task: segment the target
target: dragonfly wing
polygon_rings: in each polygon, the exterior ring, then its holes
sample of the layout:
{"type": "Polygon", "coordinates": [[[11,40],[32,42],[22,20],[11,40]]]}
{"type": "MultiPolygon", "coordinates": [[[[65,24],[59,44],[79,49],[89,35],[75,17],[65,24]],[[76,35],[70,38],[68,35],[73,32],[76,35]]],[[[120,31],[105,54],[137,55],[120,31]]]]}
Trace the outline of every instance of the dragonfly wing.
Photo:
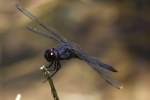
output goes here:
{"type": "Polygon", "coordinates": [[[81,48],[77,47],[77,45],[75,45],[74,48],[75,52],[81,60],[84,60],[89,63],[92,63],[101,67],[104,69],[108,70],[112,72],[119,72],[117,70],[110,65],[106,64],[105,64],[101,62],[97,59],[93,57],[90,56],[84,52],[83,51],[81,48]]]}
{"type": "Polygon", "coordinates": [[[31,27],[27,26],[27,29],[30,31],[43,36],[50,38],[56,41],[60,42],[58,39],[48,34],[47,32],[41,31],[36,28],[31,27]]]}
{"type": "Polygon", "coordinates": [[[121,85],[123,84],[119,82],[119,81],[112,78],[112,72],[108,71],[110,70],[105,69],[101,66],[100,65],[95,63],[96,62],[88,61],[88,63],[91,67],[92,65],[92,69],[93,68],[98,72],[99,72],[104,80],[109,84],[116,88],[120,89],[124,86],[121,85]]]}
{"type": "Polygon", "coordinates": [[[112,67],[109,65],[102,63],[97,59],[93,57],[89,56],[85,53],[79,50],[80,51],[76,51],[76,53],[80,59],[85,61],[94,69],[99,73],[100,73],[102,77],[106,82],[115,87],[119,89],[121,89],[123,87],[121,83],[118,81],[112,78],[112,72],[116,72],[116,70],[112,67]]]}
{"type": "Polygon", "coordinates": [[[44,24],[35,16],[29,11],[21,6],[21,4],[17,4],[16,7],[16,8],[26,16],[32,20],[33,20],[42,28],[44,29],[49,33],[42,34],[42,32],[39,34],[45,35],[45,34],[49,37],[51,37],[49,38],[53,37],[53,39],[58,41],[59,42],[67,42],[67,39],[66,39],[57,32],[52,28],[47,27],[45,24],[44,24]]]}

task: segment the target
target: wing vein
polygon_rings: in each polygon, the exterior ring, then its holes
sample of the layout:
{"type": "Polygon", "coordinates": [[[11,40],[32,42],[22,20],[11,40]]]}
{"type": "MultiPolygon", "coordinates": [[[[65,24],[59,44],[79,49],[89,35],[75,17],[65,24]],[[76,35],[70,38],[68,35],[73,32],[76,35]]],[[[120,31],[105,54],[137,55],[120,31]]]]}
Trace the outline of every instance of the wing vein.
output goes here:
{"type": "MultiPolygon", "coordinates": [[[[18,5],[17,3],[16,8],[26,16],[32,20],[34,20],[37,24],[43,28],[51,34],[51,37],[49,34],[45,33],[44,35],[48,34],[47,35],[48,37],[53,38],[53,39],[58,41],[59,42],[66,42],[68,41],[57,32],[53,30],[55,29],[49,28],[40,21],[39,19],[26,9],[24,8],[19,4],[18,5]]],[[[41,32],[40,34],[42,34],[41,32]]],[[[38,33],[39,33],[39,32],[38,31],[38,33]]]]}

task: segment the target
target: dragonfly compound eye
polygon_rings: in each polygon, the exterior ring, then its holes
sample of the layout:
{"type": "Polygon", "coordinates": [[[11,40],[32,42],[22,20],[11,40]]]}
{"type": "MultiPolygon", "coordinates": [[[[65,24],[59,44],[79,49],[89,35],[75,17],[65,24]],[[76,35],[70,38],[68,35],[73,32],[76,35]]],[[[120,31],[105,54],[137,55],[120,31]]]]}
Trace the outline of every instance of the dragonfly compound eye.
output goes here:
{"type": "Polygon", "coordinates": [[[48,62],[49,60],[49,62],[54,60],[56,57],[54,50],[50,49],[46,50],[45,53],[44,57],[45,57],[48,62]]]}

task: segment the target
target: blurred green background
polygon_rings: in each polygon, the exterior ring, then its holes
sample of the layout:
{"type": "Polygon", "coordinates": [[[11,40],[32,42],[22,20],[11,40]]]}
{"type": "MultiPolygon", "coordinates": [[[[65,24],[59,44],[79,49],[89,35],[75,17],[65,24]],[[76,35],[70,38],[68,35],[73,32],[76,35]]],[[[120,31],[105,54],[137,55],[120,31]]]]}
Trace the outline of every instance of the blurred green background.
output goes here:
{"type": "MultiPolygon", "coordinates": [[[[108,85],[101,77],[98,73],[88,66],[85,62],[75,59],[63,62],[63,68],[53,77],[55,85],[61,100],[150,100],[150,80],[149,76],[150,66],[150,14],[150,0],[22,0],[21,3],[29,10],[41,20],[49,26],[51,26],[59,31],[64,36],[68,39],[77,43],[89,54],[97,57],[102,61],[115,67],[120,71],[113,76],[124,84],[124,89],[118,90],[108,85]]],[[[21,100],[52,100],[49,86],[47,82],[45,83],[42,82],[42,75],[39,69],[40,66],[47,63],[43,56],[44,52],[47,48],[52,48],[58,46],[54,41],[27,31],[25,27],[30,25],[36,27],[34,23],[17,10],[15,7],[17,0],[0,0],[0,100],[15,100],[16,95],[19,93],[23,96],[21,100]]]]}

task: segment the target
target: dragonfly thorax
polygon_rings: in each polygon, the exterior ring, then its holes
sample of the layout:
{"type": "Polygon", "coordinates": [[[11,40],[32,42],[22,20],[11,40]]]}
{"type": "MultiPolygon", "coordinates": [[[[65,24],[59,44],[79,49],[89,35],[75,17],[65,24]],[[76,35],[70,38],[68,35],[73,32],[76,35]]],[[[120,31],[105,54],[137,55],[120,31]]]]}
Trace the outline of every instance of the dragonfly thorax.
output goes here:
{"type": "Polygon", "coordinates": [[[50,49],[47,49],[45,52],[44,56],[47,61],[50,62],[55,60],[58,59],[58,55],[59,57],[57,50],[54,48],[50,49]]]}

